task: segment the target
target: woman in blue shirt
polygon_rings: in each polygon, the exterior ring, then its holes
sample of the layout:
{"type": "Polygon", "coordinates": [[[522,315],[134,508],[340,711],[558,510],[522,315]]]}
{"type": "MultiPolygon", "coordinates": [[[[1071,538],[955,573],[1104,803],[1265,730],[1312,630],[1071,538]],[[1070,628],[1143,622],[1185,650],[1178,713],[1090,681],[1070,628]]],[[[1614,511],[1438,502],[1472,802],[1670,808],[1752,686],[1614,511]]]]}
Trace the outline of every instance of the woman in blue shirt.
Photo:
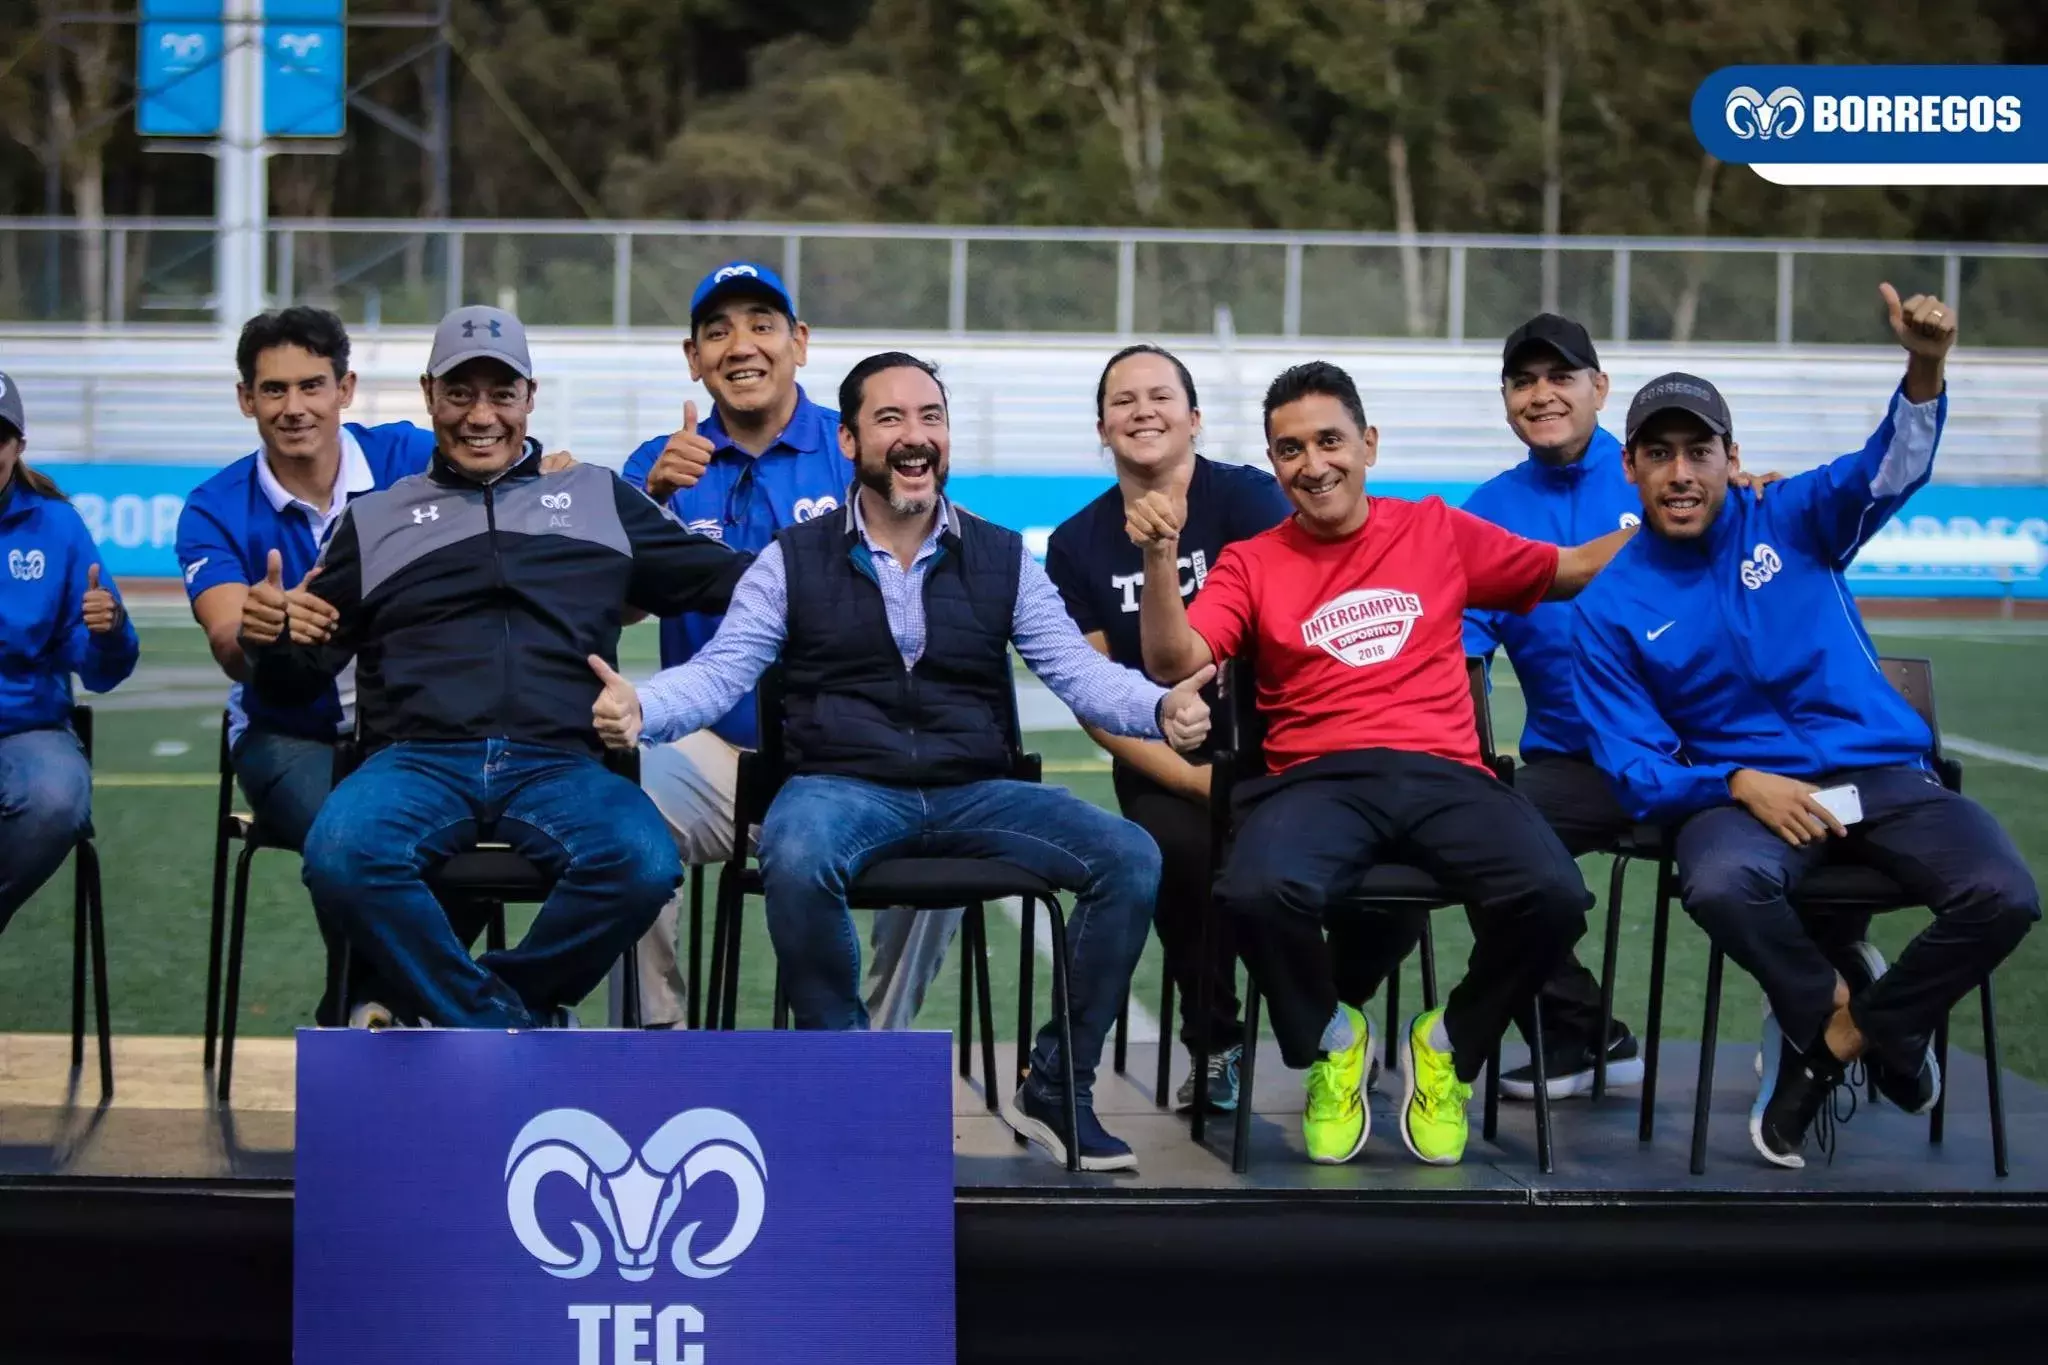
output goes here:
{"type": "Polygon", "coordinates": [[[96,693],[116,687],[135,668],[138,640],[82,520],[53,482],[23,462],[25,411],[12,381],[0,374],[0,555],[8,574],[0,596],[0,928],[63,863],[88,825],[92,774],[70,723],[74,672],[96,693]]]}
{"type": "MultiPolygon", "coordinates": [[[[1140,343],[1112,356],[1097,385],[1098,433],[1114,461],[1117,483],[1056,528],[1050,539],[1045,567],[1077,624],[1093,645],[1115,661],[1142,671],[1138,611],[1144,559],[1125,531],[1125,502],[1156,488],[1185,499],[1186,519],[1180,542],[1183,597],[1192,597],[1227,544],[1263,533],[1291,515],[1291,505],[1271,475],[1259,468],[1211,461],[1194,451],[1201,420],[1193,380],[1180,360],[1159,347],[1140,343]]],[[[1122,814],[1151,833],[1163,853],[1163,872],[1153,919],[1180,996],[1182,1042],[1210,1057],[1209,1103],[1226,1111],[1236,1105],[1242,1026],[1235,986],[1235,949],[1224,924],[1214,924],[1211,953],[1202,955],[1199,928],[1210,911],[1209,768],[1189,763],[1164,743],[1121,738],[1084,726],[1113,759],[1113,778],[1122,814]],[[1204,976],[1207,1005],[1199,1008],[1204,976]]],[[[1181,1109],[1193,1108],[1192,1075],[1177,1096],[1181,1109]]]]}

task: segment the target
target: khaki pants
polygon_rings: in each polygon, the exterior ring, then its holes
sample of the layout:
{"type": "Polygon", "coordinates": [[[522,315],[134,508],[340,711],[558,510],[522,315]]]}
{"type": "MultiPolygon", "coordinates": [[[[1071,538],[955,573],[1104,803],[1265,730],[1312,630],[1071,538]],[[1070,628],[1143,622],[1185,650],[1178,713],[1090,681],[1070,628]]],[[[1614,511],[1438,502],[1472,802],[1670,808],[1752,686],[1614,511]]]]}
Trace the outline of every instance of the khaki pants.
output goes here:
{"type": "MultiPolygon", "coordinates": [[[[642,785],[669,824],[685,866],[713,866],[727,862],[732,852],[739,749],[706,729],[669,744],[641,749],[642,785]]],[[[874,914],[864,994],[874,1029],[910,1028],[959,926],[961,910],[943,911],[884,911],[874,914]]],[[[638,946],[639,981],[643,1023],[650,1027],[679,1027],[686,1016],[687,979],[679,948],[679,911],[686,905],[687,881],[663,908],[658,919],[638,946]]],[[[623,983],[621,968],[614,967],[611,980],[611,1024],[619,1025],[623,983]]],[[[758,840],[758,827],[749,831],[750,840],[758,840]]]]}

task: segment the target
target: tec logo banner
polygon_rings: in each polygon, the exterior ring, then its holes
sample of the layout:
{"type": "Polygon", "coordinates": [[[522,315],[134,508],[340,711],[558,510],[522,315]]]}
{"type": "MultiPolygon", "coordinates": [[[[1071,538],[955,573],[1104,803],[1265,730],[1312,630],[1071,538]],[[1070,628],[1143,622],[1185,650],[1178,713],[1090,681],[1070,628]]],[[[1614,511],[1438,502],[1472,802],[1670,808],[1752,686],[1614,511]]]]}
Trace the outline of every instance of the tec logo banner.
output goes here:
{"type": "Polygon", "coordinates": [[[463,1361],[573,1365],[725,1365],[729,1362],[951,1361],[954,1357],[951,1075],[947,1035],[602,1031],[488,1032],[305,1030],[299,1035],[295,1224],[294,1360],[304,1365],[463,1361]]]}
{"type": "Polygon", "coordinates": [[[2048,67],[1987,66],[1740,66],[1717,71],[1698,87],[1690,107],[1694,133],[1705,150],[1724,162],[1749,165],[1764,179],[1783,185],[2048,184],[2048,67]]]}

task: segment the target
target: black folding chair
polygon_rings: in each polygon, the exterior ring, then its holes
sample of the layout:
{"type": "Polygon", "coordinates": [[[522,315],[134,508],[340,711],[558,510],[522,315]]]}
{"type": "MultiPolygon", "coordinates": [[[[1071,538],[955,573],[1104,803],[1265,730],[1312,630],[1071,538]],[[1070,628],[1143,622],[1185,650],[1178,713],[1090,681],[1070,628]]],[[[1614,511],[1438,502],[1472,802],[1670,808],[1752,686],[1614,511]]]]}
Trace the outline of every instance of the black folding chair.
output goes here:
{"type": "MultiPolygon", "coordinates": [[[[996,1072],[984,907],[987,902],[1015,896],[1021,903],[1019,1031],[1016,1068],[1020,1076],[1027,1069],[1031,1037],[1032,970],[1036,904],[1046,905],[1053,939],[1054,1007],[1061,1037],[1062,1081],[1069,1135],[1067,1169],[1079,1171],[1079,1145],[1071,1137],[1078,1129],[1068,988],[1071,961],[1058,887],[1018,866],[990,858],[905,857],[882,860],[866,867],[848,891],[849,909],[945,910],[964,905],[962,928],[967,941],[963,960],[959,1041],[961,1077],[970,1077],[976,1010],[978,1014],[985,1103],[990,1113],[1000,1113],[1002,1087],[996,1072]]],[[[705,1027],[735,1028],[744,896],[764,893],[760,873],[750,860],[749,829],[760,824],[789,775],[783,739],[783,692],[780,668],[765,673],[759,689],[760,749],[741,754],[733,854],[720,879],[714,917],[705,1027]]],[[[1025,752],[1013,697],[1006,723],[1013,780],[1042,781],[1041,757],[1025,752]]],[[[786,1002],[778,966],[774,1011],[777,1028],[786,1024],[786,1002]]]]}
{"type": "MultiPolygon", "coordinates": [[[[1791,898],[1802,915],[1827,916],[1878,914],[1925,907],[1894,880],[1877,869],[1842,858],[1824,863],[1793,886],[1791,898]]],[[[1646,831],[1640,837],[1646,854],[1654,851],[1660,858],[1653,938],[1652,974],[1645,1070],[1639,1137],[1647,1143],[1653,1134],[1656,1069],[1670,906],[1678,892],[1670,835],[1646,831]]],[[[1710,945],[1700,1057],[1691,1140],[1690,1171],[1704,1175],[1725,956],[1718,945],[1710,945]]],[[[1923,658],[1883,657],[1878,661],[1885,676],[1923,718],[1934,738],[1930,758],[1943,785],[1958,794],[1962,789],[1962,764],[1942,752],[1930,660],[1923,658]]],[[[1984,1040],[1987,1093],[1994,1168],[2000,1178],[2009,1173],[1992,979],[1988,972],[1978,984],[1984,1040]]],[[[1945,1016],[1936,1030],[1937,1061],[1945,1077],[1942,1092],[1929,1116],[1929,1142],[1940,1143],[1944,1132],[1949,1024],[1945,1016]]],[[[1870,1102],[1879,1100],[1874,1087],[1866,1088],[1870,1102]]]]}
{"type": "MultiPolygon", "coordinates": [[[[83,1069],[84,1057],[86,962],[90,953],[101,1102],[111,1100],[114,1090],[102,880],[94,825],[89,821],[75,847],[71,1019],[71,1069],[74,1075],[83,1069]]],[[[93,713],[89,706],[78,705],[71,708],[70,721],[90,768],[93,760],[94,742],[93,713]]]]}
{"type": "MultiPolygon", "coordinates": [[[[425,880],[444,904],[454,901],[477,902],[488,910],[486,948],[501,951],[506,943],[504,908],[507,904],[538,904],[552,891],[554,879],[504,842],[489,839],[487,829],[474,843],[429,870],[425,880]]],[[[225,1007],[223,1012],[221,1097],[225,1101],[231,1076],[244,921],[238,909],[232,931],[225,1007]]],[[[328,991],[337,1011],[346,1012],[353,946],[346,939],[330,963],[328,991]]],[[[628,947],[621,1018],[627,1028],[640,1026],[636,947],[628,947]]],[[[333,784],[337,789],[365,758],[358,735],[337,742],[333,784]]],[[[604,766],[638,786],[639,779],[638,751],[605,751],[604,766]]]]}
{"type": "MultiPolygon", "coordinates": [[[[1264,774],[1264,723],[1257,707],[1253,672],[1247,660],[1235,659],[1226,664],[1223,693],[1211,731],[1220,724],[1224,733],[1215,745],[1211,786],[1212,856],[1220,872],[1232,831],[1230,800],[1236,782],[1264,774]]],[[[1463,903],[1427,870],[1406,864],[1382,863],[1372,867],[1335,913],[1424,913],[1423,932],[1418,944],[1425,1009],[1435,1009],[1437,1000],[1433,938],[1428,913],[1463,903]]],[[[1240,1175],[1248,1170],[1253,1091],[1261,999],[1257,983],[1248,974],[1239,1103],[1235,1116],[1232,1152],[1232,1170],[1240,1175]]],[[[1496,752],[1483,659],[1467,658],[1468,672],[1482,758],[1503,782],[1512,782],[1513,760],[1496,752]]],[[[1546,1174],[1553,1170],[1550,1116],[1540,1016],[1530,1040],[1535,1077],[1537,1161],[1546,1174]]],[[[1500,1048],[1497,1042],[1487,1068],[1482,1136],[1489,1143],[1496,1138],[1499,1103],[1500,1048]]],[[[1387,1016],[1385,1054],[1387,1070],[1395,1069],[1400,1032],[1398,970],[1389,974],[1385,987],[1387,1016]]],[[[1201,1142],[1206,1094],[1206,1057],[1197,1057],[1194,1137],[1201,1142]]]]}

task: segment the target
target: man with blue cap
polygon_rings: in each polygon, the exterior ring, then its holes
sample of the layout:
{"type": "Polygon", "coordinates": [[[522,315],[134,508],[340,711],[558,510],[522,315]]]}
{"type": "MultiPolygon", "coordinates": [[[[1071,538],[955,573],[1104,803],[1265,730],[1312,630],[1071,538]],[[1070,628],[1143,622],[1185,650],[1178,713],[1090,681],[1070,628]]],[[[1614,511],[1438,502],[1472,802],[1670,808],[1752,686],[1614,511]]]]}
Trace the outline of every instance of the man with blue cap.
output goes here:
{"type": "MultiPolygon", "coordinates": [[[[764,262],[740,260],[708,272],[693,291],[685,353],[691,379],[709,391],[713,410],[700,421],[696,402],[686,402],[680,429],[644,442],[627,460],[621,473],[693,530],[746,553],[760,552],[782,528],[839,510],[854,479],[853,465],[839,447],[839,413],[811,401],[796,377],[808,358],[809,327],[797,317],[796,300],[778,273],[764,262]]],[[[751,691],[727,714],[705,728],[642,753],[643,786],[668,820],[686,865],[724,862],[732,853],[738,754],[758,744],[756,697],[751,691]]],[[[876,916],[866,994],[875,1027],[908,1027],[959,923],[959,913],[890,911],[876,916]]],[[[642,1013],[649,1025],[679,1024],[684,1017],[684,983],[677,959],[677,901],[670,901],[640,947],[642,1013]]],[[[661,621],[662,668],[676,668],[702,650],[719,627],[721,615],[688,614],[661,621]]]]}

